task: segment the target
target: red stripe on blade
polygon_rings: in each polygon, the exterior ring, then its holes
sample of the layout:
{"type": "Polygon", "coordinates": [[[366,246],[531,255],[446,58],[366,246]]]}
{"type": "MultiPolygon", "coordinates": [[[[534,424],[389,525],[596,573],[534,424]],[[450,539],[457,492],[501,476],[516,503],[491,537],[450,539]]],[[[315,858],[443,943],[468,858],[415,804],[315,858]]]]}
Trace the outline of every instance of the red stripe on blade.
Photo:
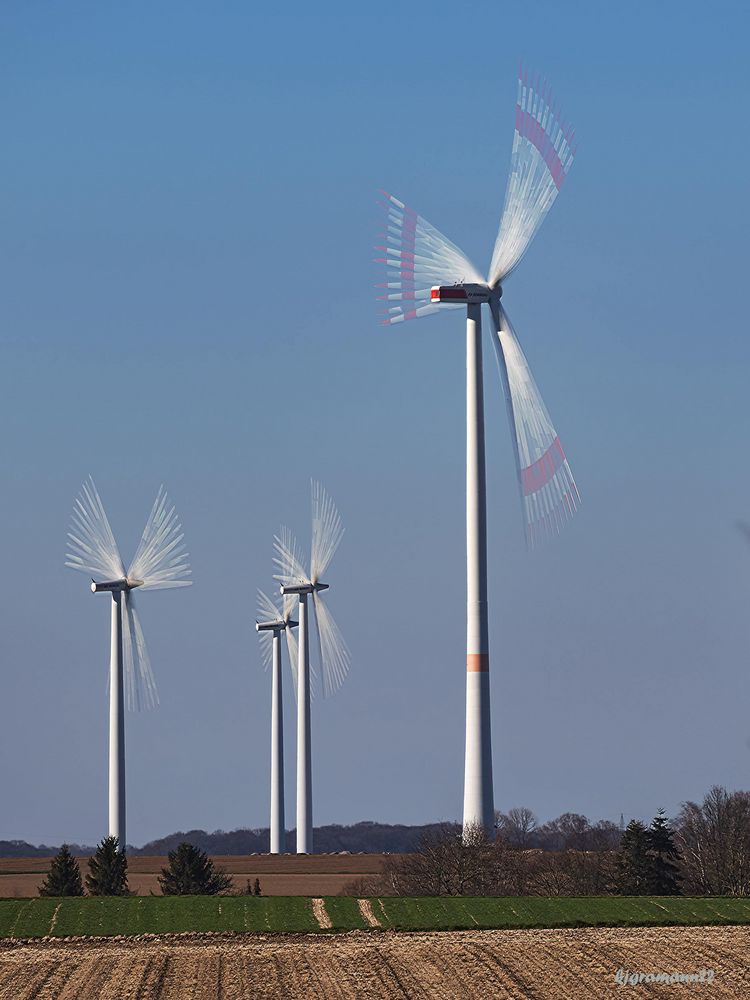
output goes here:
{"type": "Polygon", "coordinates": [[[559,437],[557,436],[545,453],[533,464],[521,470],[521,476],[523,492],[525,496],[536,492],[552,479],[558,469],[566,459],[559,437]]]}

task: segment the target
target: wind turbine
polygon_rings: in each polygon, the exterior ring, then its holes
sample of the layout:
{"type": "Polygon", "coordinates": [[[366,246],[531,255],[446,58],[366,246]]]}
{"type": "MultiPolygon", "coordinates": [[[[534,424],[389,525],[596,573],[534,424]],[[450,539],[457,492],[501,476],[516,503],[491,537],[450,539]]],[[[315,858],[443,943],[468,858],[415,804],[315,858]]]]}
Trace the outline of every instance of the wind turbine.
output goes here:
{"type": "Polygon", "coordinates": [[[256,629],[259,633],[265,667],[272,666],[271,764],[270,854],[285,853],[284,780],[282,672],[281,665],[281,633],[285,632],[291,668],[296,681],[297,657],[297,644],[292,629],[299,624],[290,617],[294,599],[283,598],[283,609],[279,609],[272,599],[259,590],[258,597],[256,629]]]}
{"type": "Polygon", "coordinates": [[[313,853],[313,844],[311,745],[310,715],[311,683],[308,625],[308,596],[311,595],[321,677],[324,696],[331,695],[341,686],[350,666],[350,653],[322,597],[322,592],[329,589],[329,584],[321,582],[342,539],[343,531],[340,517],[333,501],[320,484],[313,481],[311,485],[312,499],[312,538],[309,570],[305,569],[300,548],[290,530],[284,526],[274,540],[275,563],[279,571],[274,578],[280,581],[280,592],[284,595],[297,595],[298,603],[297,718],[297,774],[296,849],[298,854],[313,853]]]}
{"type": "Polygon", "coordinates": [[[532,548],[541,537],[557,532],[581,501],[569,464],[509,319],[500,302],[502,285],[520,262],[564,182],[574,159],[574,132],[563,121],[546,84],[520,70],[511,166],[503,211],[487,278],[480,273],[465,254],[426,220],[387,192],[385,244],[377,248],[386,254],[377,260],[388,268],[384,299],[390,303],[384,323],[393,324],[449,308],[467,308],[467,455],[466,480],[467,582],[467,691],[464,799],[463,817],[464,831],[476,826],[492,832],[494,823],[489,685],[485,461],[481,329],[481,304],[489,304],[494,334],[492,338],[506,400],[528,545],[532,548]]]}
{"type": "Polygon", "coordinates": [[[104,508],[93,480],[90,476],[76,499],[71,520],[65,566],[93,575],[91,591],[111,593],[111,634],[109,688],[109,836],[116,836],[123,851],[126,844],[124,706],[125,695],[130,710],[154,707],[158,702],[158,695],[132,591],[163,589],[190,586],[190,570],[179,519],[164,490],[160,488],[130,567],[126,572],[104,508]]]}

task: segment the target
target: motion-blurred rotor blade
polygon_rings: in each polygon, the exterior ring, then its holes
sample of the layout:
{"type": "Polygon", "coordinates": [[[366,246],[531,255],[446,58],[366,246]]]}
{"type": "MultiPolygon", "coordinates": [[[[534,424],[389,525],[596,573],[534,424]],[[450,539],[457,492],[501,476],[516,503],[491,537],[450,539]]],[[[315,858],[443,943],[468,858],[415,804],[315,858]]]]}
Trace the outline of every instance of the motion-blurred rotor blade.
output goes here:
{"type": "Polygon", "coordinates": [[[258,588],[257,593],[256,609],[259,621],[266,621],[283,620],[284,613],[278,602],[258,588]]]}
{"type": "MultiPolygon", "coordinates": [[[[273,621],[282,618],[282,613],[273,600],[258,588],[257,593],[257,621],[273,621]]],[[[269,630],[260,630],[258,634],[264,669],[268,670],[272,663],[273,645],[273,632],[269,630]]]]}
{"type": "Polygon", "coordinates": [[[572,517],[580,501],[578,490],[561,444],[506,312],[501,306],[493,307],[495,330],[493,339],[505,395],[515,453],[527,540],[532,549],[543,535],[557,533],[564,522],[572,517]]]}
{"type": "Polygon", "coordinates": [[[329,693],[327,683],[327,675],[324,660],[321,635],[321,628],[318,614],[319,604],[317,592],[314,592],[311,610],[311,617],[314,623],[316,642],[317,663],[319,663],[323,697],[327,697],[329,693]]]}
{"type": "Polygon", "coordinates": [[[128,579],[142,582],[141,589],[164,589],[188,586],[193,582],[187,578],[191,575],[188,554],[182,541],[184,537],[175,507],[170,505],[166,491],[161,486],[143,532],[137,551],[128,572],[128,579]]]}
{"type": "Polygon", "coordinates": [[[323,692],[325,698],[336,692],[343,682],[350,668],[350,652],[338,628],[333,619],[321,593],[314,592],[313,601],[323,692]]]}
{"type": "Polygon", "coordinates": [[[340,543],[344,532],[340,516],[332,499],[319,482],[311,481],[312,505],[311,579],[318,582],[325,573],[340,543]]]}
{"type": "Polygon", "coordinates": [[[309,582],[309,577],[303,565],[301,550],[294,535],[288,527],[282,526],[278,536],[274,536],[274,563],[279,571],[273,577],[284,585],[293,585],[309,582]]]}
{"type": "Polygon", "coordinates": [[[388,193],[382,191],[386,215],[384,243],[376,248],[385,255],[376,259],[376,263],[384,264],[387,268],[387,281],[380,286],[385,292],[379,297],[389,304],[383,323],[392,324],[450,308],[454,304],[431,305],[430,292],[432,286],[467,282],[484,284],[485,279],[461,250],[421,216],[388,193]]]}
{"type": "Polygon", "coordinates": [[[108,581],[119,580],[125,577],[124,566],[101,500],[91,476],[88,481],[83,483],[81,490],[75,501],[68,538],[65,566],[69,567],[108,581]]]}
{"type": "Polygon", "coordinates": [[[562,120],[552,101],[547,82],[531,81],[524,71],[519,76],[515,131],[513,142],[510,173],[507,185],[504,207],[490,267],[489,283],[493,286],[505,279],[520,262],[554,201],[571,167],[575,151],[573,147],[574,133],[562,120]]]}
{"type": "Polygon", "coordinates": [[[122,610],[122,633],[125,693],[127,706],[132,711],[154,708],[159,702],[158,694],[143,634],[132,593],[123,590],[121,594],[122,610]]]}
{"type": "MultiPolygon", "coordinates": [[[[285,595],[282,599],[283,609],[278,606],[276,602],[259,589],[257,595],[257,608],[258,620],[269,621],[278,619],[288,623],[293,617],[293,612],[297,604],[297,595],[285,595]]],[[[288,626],[284,629],[294,686],[296,693],[297,673],[297,662],[298,650],[296,638],[292,628],[288,626]]],[[[273,655],[273,630],[263,630],[258,633],[260,641],[262,658],[266,670],[271,666],[273,655]]]]}

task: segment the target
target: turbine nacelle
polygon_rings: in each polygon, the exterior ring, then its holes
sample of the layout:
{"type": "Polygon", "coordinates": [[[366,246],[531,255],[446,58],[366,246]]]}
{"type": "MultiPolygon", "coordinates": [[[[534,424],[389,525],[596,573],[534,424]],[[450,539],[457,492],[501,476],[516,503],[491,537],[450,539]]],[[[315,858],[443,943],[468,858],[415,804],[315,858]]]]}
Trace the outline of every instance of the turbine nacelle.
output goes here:
{"type": "Polygon", "coordinates": [[[144,581],[139,580],[125,579],[103,582],[98,582],[92,579],[91,586],[92,593],[105,592],[127,592],[138,587],[143,585],[144,581]]]}
{"type": "Polygon", "coordinates": [[[305,594],[316,593],[324,590],[329,589],[329,585],[318,582],[306,582],[306,583],[283,585],[280,586],[279,591],[282,595],[291,594],[305,594]]]}
{"type": "Polygon", "coordinates": [[[438,304],[442,302],[474,304],[489,302],[494,298],[499,298],[502,293],[499,285],[493,288],[484,283],[464,282],[457,282],[451,285],[432,286],[430,298],[432,303],[438,304]]]}
{"type": "Polygon", "coordinates": [[[299,623],[291,619],[287,620],[282,619],[272,620],[273,621],[260,622],[256,621],[256,631],[281,631],[287,628],[292,628],[297,627],[299,623]]]}

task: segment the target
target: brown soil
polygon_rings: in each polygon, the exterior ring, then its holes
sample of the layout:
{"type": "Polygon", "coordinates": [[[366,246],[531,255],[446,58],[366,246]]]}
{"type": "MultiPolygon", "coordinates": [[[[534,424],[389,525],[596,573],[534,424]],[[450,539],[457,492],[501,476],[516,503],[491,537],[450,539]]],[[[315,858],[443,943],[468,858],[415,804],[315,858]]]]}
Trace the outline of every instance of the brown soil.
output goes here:
{"type": "MultiPolygon", "coordinates": [[[[259,877],[263,895],[306,896],[340,895],[353,881],[381,871],[386,855],[347,855],[315,855],[305,856],[287,855],[215,856],[213,861],[233,876],[235,890],[243,889],[248,879],[253,883],[259,877]]],[[[15,859],[0,859],[0,898],[17,898],[32,897],[38,895],[38,887],[49,868],[50,858],[15,859]]],[[[158,875],[167,862],[167,857],[137,857],[128,857],[129,885],[132,892],[138,895],[160,894],[158,875]]],[[[82,874],[87,872],[86,859],[80,859],[82,874]]]]}
{"type": "Polygon", "coordinates": [[[358,906],[361,915],[369,927],[377,928],[382,926],[380,922],[374,913],[370,899],[359,899],[358,901],[358,906]]]}
{"type": "Polygon", "coordinates": [[[326,909],[324,899],[320,898],[312,898],[312,909],[316,920],[320,928],[326,930],[332,928],[332,923],[326,909]]]}
{"type": "Polygon", "coordinates": [[[418,934],[355,932],[346,935],[246,936],[175,936],[145,939],[46,941],[0,945],[0,1000],[113,1000],[128,997],[144,1000],[238,1000],[242,998],[294,998],[360,1000],[395,998],[454,1000],[459,997],[537,1000],[579,1000],[583,998],[699,996],[724,999],[750,996],[747,960],[750,950],[750,927],[712,928],[600,929],[526,931],[484,931],[418,934]],[[614,977],[620,968],[643,973],[714,971],[712,983],[618,985],[614,977]]]}

